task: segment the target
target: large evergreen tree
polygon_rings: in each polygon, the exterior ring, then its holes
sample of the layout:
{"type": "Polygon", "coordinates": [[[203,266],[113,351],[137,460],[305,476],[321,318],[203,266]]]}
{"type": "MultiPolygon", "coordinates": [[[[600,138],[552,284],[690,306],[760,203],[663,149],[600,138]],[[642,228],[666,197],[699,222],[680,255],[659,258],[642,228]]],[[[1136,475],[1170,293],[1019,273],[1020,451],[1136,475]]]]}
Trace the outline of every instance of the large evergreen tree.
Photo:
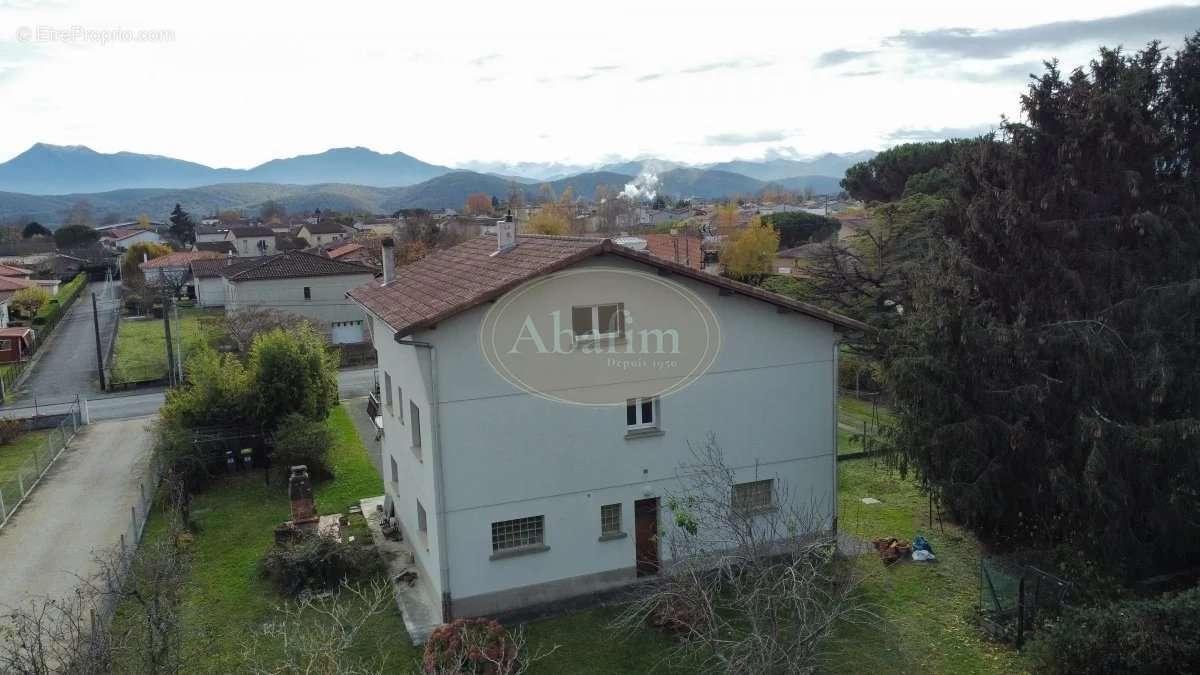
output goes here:
{"type": "Polygon", "coordinates": [[[190,215],[177,202],[170,216],[170,220],[171,224],[169,230],[172,236],[181,244],[185,247],[190,246],[195,240],[195,224],[190,215]]]}
{"type": "Polygon", "coordinates": [[[890,339],[885,375],[897,400],[899,422],[891,443],[905,467],[913,467],[956,517],[985,534],[1037,542],[1071,541],[1125,573],[1138,574],[1200,562],[1200,162],[1200,36],[1168,59],[1155,43],[1135,55],[1104,49],[1090,66],[1065,76],[1051,63],[1022,98],[1023,121],[1004,123],[1001,139],[974,143],[956,157],[950,206],[931,240],[930,259],[915,280],[911,305],[890,339]]]}

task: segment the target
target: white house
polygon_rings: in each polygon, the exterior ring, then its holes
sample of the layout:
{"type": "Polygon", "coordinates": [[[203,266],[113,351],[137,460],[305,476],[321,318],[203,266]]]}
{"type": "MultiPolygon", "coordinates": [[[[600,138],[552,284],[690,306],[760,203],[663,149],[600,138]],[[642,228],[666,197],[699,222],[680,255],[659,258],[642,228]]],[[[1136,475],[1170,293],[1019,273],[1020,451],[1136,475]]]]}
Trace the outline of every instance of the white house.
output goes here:
{"type": "Polygon", "coordinates": [[[299,229],[297,236],[306,240],[309,246],[322,246],[344,238],[348,235],[342,226],[330,220],[314,223],[306,223],[299,229]]]}
{"type": "MultiPolygon", "coordinates": [[[[387,503],[414,551],[418,577],[440,611],[435,620],[507,613],[617,589],[670,563],[657,535],[668,492],[679,487],[678,468],[693,459],[689,445],[715,436],[740,482],[730,500],[769,508],[777,481],[821,506],[826,525],[836,526],[836,366],[839,332],[864,330],[863,324],[802,303],[601,239],[513,235],[510,223],[500,227],[500,239],[516,243],[499,249],[495,237],[476,238],[393,271],[386,251],[384,277],[348,293],[367,312],[378,357],[383,435],[381,460],[387,503]],[[666,360],[611,366],[588,345],[635,346],[638,325],[649,326],[660,316],[691,317],[690,302],[704,330],[688,329],[688,343],[703,344],[703,356],[674,390],[655,372],[666,360]],[[524,361],[504,362],[526,336],[523,323],[511,350],[497,342],[503,317],[520,308],[554,318],[554,346],[567,333],[565,356],[537,352],[524,361]],[[598,275],[631,280],[632,286],[590,280],[598,275]]],[[[646,350],[647,334],[657,332],[662,355],[664,331],[642,329],[640,348],[646,350]]]]}
{"type": "MultiPolygon", "coordinates": [[[[338,344],[365,342],[364,315],[360,307],[345,298],[347,291],[370,281],[376,271],[367,265],[331,259],[320,255],[294,250],[269,256],[228,260],[224,266],[206,262],[200,274],[208,275],[215,272],[220,275],[224,308],[227,315],[251,307],[268,307],[309,318],[329,334],[331,342],[338,344]]],[[[215,298],[209,282],[210,277],[203,276],[197,295],[204,306],[216,306],[215,298]]]]}
{"type": "Polygon", "coordinates": [[[262,226],[235,226],[230,228],[226,235],[226,240],[233,242],[237,255],[243,257],[272,255],[276,253],[276,233],[268,227],[262,226]]]}
{"type": "Polygon", "coordinates": [[[162,237],[152,230],[129,228],[115,228],[100,232],[102,244],[116,250],[125,250],[137,243],[162,243],[162,237]]]}
{"type": "Polygon", "coordinates": [[[193,282],[191,268],[193,262],[199,260],[221,258],[217,253],[201,251],[178,251],[142,262],[139,267],[147,284],[154,285],[162,283],[182,289],[193,282]]]}

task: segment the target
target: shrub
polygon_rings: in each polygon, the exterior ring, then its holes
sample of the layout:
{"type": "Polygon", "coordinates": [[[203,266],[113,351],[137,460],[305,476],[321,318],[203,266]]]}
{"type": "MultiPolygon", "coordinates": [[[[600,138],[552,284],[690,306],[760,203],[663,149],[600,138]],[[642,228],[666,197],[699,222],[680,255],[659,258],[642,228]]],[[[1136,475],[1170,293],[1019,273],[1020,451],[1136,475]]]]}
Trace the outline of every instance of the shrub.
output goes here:
{"type": "Polygon", "coordinates": [[[326,591],[334,589],[345,580],[366,579],[384,573],[384,565],[374,546],[364,541],[339,541],[333,537],[309,534],[291,542],[278,543],[270,549],[261,564],[261,572],[281,592],[292,595],[307,591],[326,591]]]}
{"type": "Polygon", "coordinates": [[[10,305],[24,317],[34,317],[43,306],[50,301],[51,297],[48,291],[39,286],[32,286],[15,291],[10,300],[10,305]]]}
{"type": "Polygon", "coordinates": [[[482,618],[470,619],[459,619],[435,628],[426,642],[422,661],[423,671],[426,675],[508,675],[519,671],[518,646],[501,624],[494,620],[482,618]]]}
{"type": "Polygon", "coordinates": [[[310,419],[321,420],[338,401],[336,357],[327,352],[325,338],[306,323],[291,330],[274,329],[257,335],[252,343],[249,361],[252,380],[251,385],[256,397],[255,413],[258,421],[265,429],[275,430],[282,419],[290,413],[297,412],[310,419]]]}
{"type": "Polygon", "coordinates": [[[5,445],[12,442],[25,432],[25,422],[22,420],[5,418],[0,420],[0,445],[5,445]]]}
{"type": "Polygon", "coordinates": [[[1037,672],[1058,674],[1122,672],[1135,674],[1200,672],[1200,614],[1200,587],[1177,594],[1148,600],[1130,600],[1104,605],[1071,610],[1030,647],[1037,672]]]}
{"type": "Polygon", "coordinates": [[[297,413],[291,413],[283,418],[274,436],[272,459],[273,464],[283,467],[286,475],[287,467],[298,465],[307,465],[311,478],[322,479],[332,477],[328,461],[328,452],[333,443],[332,433],[325,423],[307,418],[297,413]]]}

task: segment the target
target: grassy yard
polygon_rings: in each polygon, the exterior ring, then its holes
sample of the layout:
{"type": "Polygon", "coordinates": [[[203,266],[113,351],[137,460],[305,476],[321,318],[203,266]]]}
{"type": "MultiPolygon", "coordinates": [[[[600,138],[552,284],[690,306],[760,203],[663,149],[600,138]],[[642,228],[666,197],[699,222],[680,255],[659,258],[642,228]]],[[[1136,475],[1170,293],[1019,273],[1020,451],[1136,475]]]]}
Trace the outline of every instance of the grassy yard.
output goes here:
{"type": "Polygon", "coordinates": [[[0,487],[3,491],[6,507],[10,510],[19,497],[17,482],[18,471],[23,471],[25,481],[30,481],[34,476],[32,462],[35,449],[38,454],[39,460],[44,464],[48,459],[46,447],[47,438],[54,430],[38,430],[24,433],[11,443],[0,446],[0,487]]]}
{"type": "MultiPolygon", "coordinates": [[[[194,559],[184,609],[187,650],[204,657],[192,659],[197,672],[237,672],[243,638],[269,618],[283,599],[259,576],[258,563],[272,543],[272,529],[289,516],[285,488],[278,480],[272,485],[265,485],[260,471],[226,478],[196,496],[192,510],[198,528],[192,547],[194,559]]],[[[631,675],[644,673],[662,658],[667,644],[656,634],[648,631],[631,639],[617,638],[605,629],[613,610],[599,609],[529,625],[527,630],[530,646],[535,649],[561,645],[557,652],[530,671],[536,674],[583,673],[631,675]]],[[[336,442],[330,457],[337,479],[315,485],[314,494],[319,513],[340,512],[360,498],[382,494],[383,485],[357,435],[347,409],[337,407],[328,420],[336,442]]],[[[404,673],[420,652],[410,644],[396,607],[390,604],[387,612],[373,620],[360,644],[364,658],[386,654],[389,672],[404,673]]],[[[155,515],[148,526],[146,538],[163,536],[165,520],[155,515]]]]}
{"type": "Polygon", "coordinates": [[[886,569],[872,551],[854,561],[865,575],[863,597],[884,621],[877,625],[852,627],[841,632],[835,642],[837,653],[829,671],[837,673],[881,672],[898,673],[1020,673],[1026,668],[1014,650],[982,640],[971,621],[978,595],[980,545],[970,534],[949,523],[940,526],[935,515],[934,527],[928,527],[928,499],[914,483],[868,458],[839,462],[839,528],[868,541],[884,535],[911,539],[921,533],[929,539],[939,560],[935,563],[902,562],[886,569]],[[878,498],[881,504],[863,505],[862,497],[878,498]]]}
{"type": "MultiPolygon", "coordinates": [[[[950,524],[930,530],[925,523],[927,502],[916,486],[866,459],[842,462],[839,466],[841,528],[866,539],[888,534],[908,538],[923,532],[932,542],[941,562],[934,564],[902,563],[886,570],[872,553],[853,561],[867,576],[862,591],[883,621],[875,626],[852,626],[839,630],[827,672],[1013,673],[1025,670],[1021,659],[1008,649],[981,640],[969,619],[976,599],[979,547],[973,538],[950,524]],[[867,495],[883,503],[867,507],[859,501],[867,495]]],[[[272,543],[272,529],[289,515],[285,489],[280,482],[265,486],[261,472],[225,478],[195,498],[193,512],[198,528],[192,547],[195,559],[184,606],[186,645],[195,655],[193,672],[238,672],[243,638],[273,616],[275,606],[283,600],[259,575],[258,563],[272,543]]],[[[632,675],[650,672],[674,674],[691,672],[686,667],[663,662],[669,646],[662,636],[648,629],[631,636],[617,635],[606,628],[617,610],[600,608],[526,625],[529,647],[536,652],[559,645],[556,652],[530,669],[532,674],[632,675]]],[[[360,498],[380,494],[383,488],[349,416],[358,412],[339,407],[332,412],[328,423],[336,439],[331,458],[337,478],[314,486],[319,512],[340,512],[360,498]]],[[[389,672],[404,673],[420,652],[409,643],[397,611],[390,605],[387,612],[375,619],[360,642],[361,656],[387,655],[389,672]]],[[[146,537],[162,537],[165,523],[155,516],[146,537]]]]}
{"type": "MultiPolygon", "coordinates": [[[[115,383],[158,379],[165,376],[167,371],[166,345],[163,320],[146,317],[141,319],[121,318],[113,359],[112,376],[115,383]]],[[[172,330],[179,328],[183,331],[180,340],[185,355],[191,352],[210,338],[207,326],[211,320],[223,316],[222,310],[188,308],[179,310],[179,324],[172,323],[172,330]]]]}
{"type": "Polygon", "coordinates": [[[889,423],[892,419],[891,413],[886,407],[880,406],[878,410],[877,419],[873,414],[873,407],[871,402],[844,395],[839,398],[838,454],[843,454],[859,452],[863,449],[861,439],[854,436],[862,436],[863,424],[867,423],[868,432],[877,426],[889,423]]]}

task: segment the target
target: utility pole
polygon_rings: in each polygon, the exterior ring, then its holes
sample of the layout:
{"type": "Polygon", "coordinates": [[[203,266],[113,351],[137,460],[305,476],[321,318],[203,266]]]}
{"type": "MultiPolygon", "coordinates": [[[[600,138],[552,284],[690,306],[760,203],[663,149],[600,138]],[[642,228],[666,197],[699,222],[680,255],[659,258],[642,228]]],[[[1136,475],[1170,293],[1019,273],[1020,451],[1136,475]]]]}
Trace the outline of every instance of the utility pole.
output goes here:
{"type": "Polygon", "coordinates": [[[91,296],[93,308],[97,363],[100,387],[102,391],[106,390],[103,353],[96,293],[92,292],[91,296]]]}
{"type": "Polygon", "coordinates": [[[174,318],[176,329],[175,338],[176,380],[178,384],[182,384],[184,378],[182,360],[184,357],[181,340],[182,340],[182,328],[179,317],[178,305],[176,301],[173,305],[174,318]]]}
{"type": "Polygon", "coordinates": [[[174,386],[175,382],[174,353],[170,323],[170,296],[164,289],[163,304],[163,316],[166,347],[168,378],[168,382],[169,386],[174,386]]]}

